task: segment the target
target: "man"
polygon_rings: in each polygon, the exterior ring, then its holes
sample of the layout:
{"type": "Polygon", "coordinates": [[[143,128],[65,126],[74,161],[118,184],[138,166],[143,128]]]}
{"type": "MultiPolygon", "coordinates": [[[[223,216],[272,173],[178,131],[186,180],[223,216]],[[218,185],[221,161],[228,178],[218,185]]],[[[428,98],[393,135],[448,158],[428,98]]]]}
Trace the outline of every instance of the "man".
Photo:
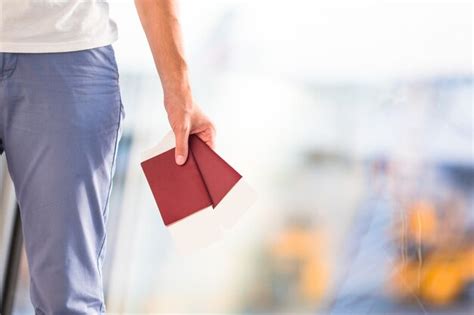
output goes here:
{"type": "MultiPolygon", "coordinates": [[[[5,154],[19,204],[26,250],[31,276],[31,300],[37,314],[105,314],[101,269],[105,251],[107,211],[117,147],[121,132],[121,123],[124,115],[119,92],[117,67],[111,45],[117,38],[116,24],[109,18],[107,2],[103,0],[0,0],[0,148],[5,154]]],[[[211,147],[214,143],[214,126],[194,102],[189,84],[186,63],[183,56],[181,33],[174,0],[136,0],[135,4],[161,80],[164,94],[164,101],[170,124],[176,136],[176,164],[185,164],[188,152],[188,135],[195,133],[211,147]]]]}

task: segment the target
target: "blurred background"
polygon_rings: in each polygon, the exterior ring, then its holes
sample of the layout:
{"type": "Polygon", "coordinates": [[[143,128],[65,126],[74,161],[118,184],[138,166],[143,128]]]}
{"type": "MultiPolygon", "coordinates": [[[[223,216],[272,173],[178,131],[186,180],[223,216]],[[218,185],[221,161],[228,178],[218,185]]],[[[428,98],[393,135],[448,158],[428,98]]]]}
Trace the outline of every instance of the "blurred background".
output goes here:
{"type": "MultiPolygon", "coordinates": [[[[108,251],[103,273],[107,305],[110,314],[209,313],[228,314],[464,314],[474,312],[474,247],[473,72],[473,5],[471,1],[359,1],[181,0],[181,18],[194,96],[215,123],[218,131],[217,152],[239,171],[258,192],[259,198],[221,242],[188,256],[176,254],[139,165],[141,152],[156,144],[169,129],[162,103],[161,87],[132,1],[111,1],[112,15],[119,24],[120,40],[114,45],[120,70],[122,97],[126,113],[124,133],[120,145],[108,226],[108,251]]],[[[0,277],[5,265],[15,199],[2,160],[0,211],[0,277]]],[[[28,267],[23,253],[14,306],[15,315],[33,314],[28,295],[28,267]]]]}

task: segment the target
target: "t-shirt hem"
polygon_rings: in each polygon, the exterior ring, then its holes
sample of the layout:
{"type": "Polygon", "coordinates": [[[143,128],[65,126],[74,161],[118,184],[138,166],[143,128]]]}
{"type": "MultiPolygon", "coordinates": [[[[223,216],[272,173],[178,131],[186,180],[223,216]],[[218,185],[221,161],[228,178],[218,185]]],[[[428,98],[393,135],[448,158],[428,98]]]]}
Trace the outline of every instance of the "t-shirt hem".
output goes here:
{"type": "Polygon", "coordinates": [[[0,42],[0,52],[7,53],[51,53],[68,52],[84,50],[105,46],[109,45],[115,42],[119,38],[116,34],[112,36],[101,40],[86,40],[69,42],[51,43],[20,43],[0,42]]]}

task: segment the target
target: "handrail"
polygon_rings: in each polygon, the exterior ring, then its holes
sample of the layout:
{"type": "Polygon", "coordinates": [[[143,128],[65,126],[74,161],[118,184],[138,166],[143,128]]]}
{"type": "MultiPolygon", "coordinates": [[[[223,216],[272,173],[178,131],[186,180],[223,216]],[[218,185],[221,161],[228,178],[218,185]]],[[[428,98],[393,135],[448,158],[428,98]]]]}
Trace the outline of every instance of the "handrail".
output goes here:
{"type": "Polygon", "coordinates": [[[16,288],[18,281],[23,241],[21,222],[19,207],[18,203],[16,206],[14,222],[13,233],[10,244],[6,269],[6,274],[3,286],[4,290],[1,301],[0,310],[0,315],[11,315],[13,311],[16,288]]]}

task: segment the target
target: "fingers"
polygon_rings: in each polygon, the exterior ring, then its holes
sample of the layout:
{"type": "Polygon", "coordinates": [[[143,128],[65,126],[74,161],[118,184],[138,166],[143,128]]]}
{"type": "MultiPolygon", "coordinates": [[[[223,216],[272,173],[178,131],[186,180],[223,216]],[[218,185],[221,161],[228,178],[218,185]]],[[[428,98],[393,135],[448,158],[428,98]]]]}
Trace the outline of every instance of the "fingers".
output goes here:
{"type": "Polygon", "coordinates": [[[175,135],[176,144],[175,157],[176,162],[178,165],[182,165],[186,162],[188,154],[188,144],[189,132],[189,128],[181,128],[181,129],[174,131],[175,135]]]}
{"type": "Polygon", "coordinates": [[[211,122],[207,122],[205,126],[201,127],[201,130],[198,130],[192,133],[196,134],[204,143],[210,147],[210,148],[215,149],[215,145],[216,131],[214,127],[211,122]]]}
{"type": "Polygon", "coordinates": [[[216,131],[213,125],[211,125],[209,129],[209,135],[207,139],[205,141],[207,145],[213,149],[215,149],[215,147],[216,131]]]}

